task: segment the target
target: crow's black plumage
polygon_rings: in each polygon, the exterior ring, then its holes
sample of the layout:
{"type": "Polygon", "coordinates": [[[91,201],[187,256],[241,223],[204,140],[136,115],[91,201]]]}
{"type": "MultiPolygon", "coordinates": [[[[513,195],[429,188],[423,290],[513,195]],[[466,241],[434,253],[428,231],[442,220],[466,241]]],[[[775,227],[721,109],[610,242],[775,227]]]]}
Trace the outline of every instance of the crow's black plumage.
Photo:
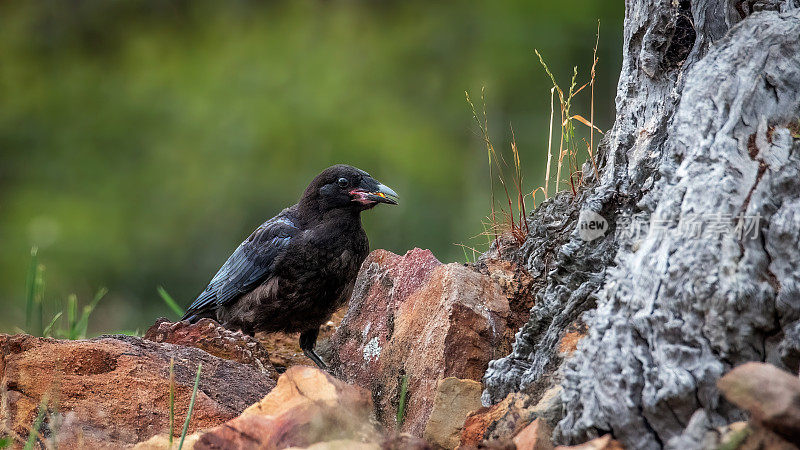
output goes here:
{"type": "Polygon", "coordinates": [[[205,316],[214,319],[227,328],[242,331],[251,335],[257,332],[301,332],[300,345],[306,355],[321,367],[326,367],[314,350],[319,328],[350,296],[357,273],[369,250],[368,240],[361,224],[360,213],[380,203],[397,204],[395,192],[378,182],[365,172],[347,165],[335,165],[325,170],[313,180],[297,203],[261,225],[237,248],[186,312],[182,320],[195,321],[205,316]]]}

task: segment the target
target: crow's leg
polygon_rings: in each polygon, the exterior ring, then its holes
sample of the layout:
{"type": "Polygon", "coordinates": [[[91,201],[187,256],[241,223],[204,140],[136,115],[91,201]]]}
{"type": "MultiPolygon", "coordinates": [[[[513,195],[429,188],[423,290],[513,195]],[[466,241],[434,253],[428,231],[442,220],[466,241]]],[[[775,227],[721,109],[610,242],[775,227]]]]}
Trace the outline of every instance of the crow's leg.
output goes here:
{"type": "Polygon", "coordinates": [[[328,367],[315,352],[314,348],[319,332],[319,328],[315,328],[304,331],[300,334],[299,341],[300,348],[302,349],[306,357],[310,359],[320,368],[327,371],[328,367]]]}

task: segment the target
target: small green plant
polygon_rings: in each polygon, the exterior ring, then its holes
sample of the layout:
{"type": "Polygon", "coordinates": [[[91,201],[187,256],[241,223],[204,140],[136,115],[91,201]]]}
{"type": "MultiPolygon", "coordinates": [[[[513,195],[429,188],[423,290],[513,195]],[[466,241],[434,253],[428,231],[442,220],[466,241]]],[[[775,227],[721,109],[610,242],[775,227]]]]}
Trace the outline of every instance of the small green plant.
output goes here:
{"type": "Polygon", "coordinates": [[[199,363],[195,379],[192,393],[187,414],[183,427],[179,444],[178,450],[182,450],[185,438],[188,432],[189,425],[195,402],[196,396],[198,389],[200,377],[201,375],[202,363],[199,363]]]}
{"type": "Polygon", "coordinates": [[[85,339],[87,332],[89,318],[99,302],[107,293],[107,289],[103,288],[98,290],[91,302],[83,307],[80,317],[77,316],[77,295],[71,294],[68,298],[68,308],[67,339],[85,339]]]}
{"type": "Polygon", "coordinates": [[[42,337],[47,337],[52,336],[52,331],[55,324],[61,317],[63,315],[63,311],[61,311],[56,314],[48,325],[44,330],[42,333],[42,337]]]}
{"type": "MultiPolygon", "coordinates": [[[[560,107],[560,134],[556,167],[554,195],[561,190],[561,183],[568,182],[573,195],[577,195],[583,180],[579,150],[583,148],[576,134],[576,123],[580,123],[588,127],[588,143],[585,138],[580,139],[584,144],[596,179],[600,178],[594,155],[594,131],[602,133],[594,123],[594,86],[596,77],[597,53],[599,41],[599,22],[589,81],[577,88],[577,67],[573,67],[573,72],[569,87],[566,92],[557,84],[555,77],[545,62],[539,51],[535,50],[541,64],[552,83],[550,109],[550,117],[544,185],[527,192],[523,187],[523,174],[521,166],[520,155],[516,142],[513,126],[510,125],[512,165],[507,164],[502,152],[497,152],[489,136],[489,126],[486,112],[485,89],[480,92],[484,107],[479,115],[467,91],[465,95],[487,151],[491,192],[491,210],[488,221],[484,222],[484,232],[480,234],[489,237],[489,242],[499,243],[499,236],[507,230],[518,244],[524,243],[528,233],[526,198],[530,197],[533,202],[533,208],[536,209],[536,194],[542,192],[545,201],[551,196],[550,182],[553,153],[553,139],[554,101],[557,93],[560,107]],[[573,112],[574,98],[587,87],[591,92],[589,119],[573,112]],[[507,207],[496,208],[494,189],[495,176],[505,192],[507,207]],[[561,173],[566,162],[570,176],[565,180],[561,173]],[[504,173],[505,169],[511,169],[512,173],[510,177],[506,177],[504,173]],[[513,196],[506,181],[511,180],[513,196]]],[[[465,259],[469,260],[467,250],[476,250],[462,244],[456,244],[464,247],[465,259]]]]}
{"type": "Polygon", "coordinates": [[[569,182],[573,195],[576,195],[581,183],[582,175],[578,158],[580,145],[575,134],[575,120],[588,127],[589,131],[589,142],[583,141],[596,178],[599,179],[599,174],[594,156],[594,146],[593,139],[594,131],[603,132],[594,125],[594,86],[596,77],[597,51],[599,43],[599,22],[594,49],[589,81],[576,89],[576,82],[578,73],[577,66],[573,67],[573,72],[569,87],[566,94],[558,84],[554,76],[538,50],[534,50],[541,64],[553,85],[551,89],[551,105],[550,128],[548,142],[548,156],[545,179],[544,195],[547,199],[549,195],[549,182],[552,151],[553,99],[554,93],[558,94],[561,121],[555,192],[559,192],[559,184],[562,179],[561,172],[564,158],[566,157],[569,165],[569,182]],[[590,116],[588,120],[579,114],[572,114],[572,108],[575,97],[588,86],[591,92],[590,109],[590,116]]]}
{"type": "Polygon", "coordinates": [[[184,315],[184,311],[166,290],[162,286],[158,286],[157,290],[160,296],[164,302],[178,317],[182,317],[184,315]]]}
{"type": "Polygon", "coordinates": [[[398,427],[402,426],[405,418],[406,403],[408,390],[408,379],[407,375],[403,375],[401,379],[399,400],[398,405],[396,419],[398,427]]]}
{"type": "Polygon", "coordinates": [[[491,211],[488,222],[484,224],[484,234],[491,237],[497,241],[505,228],[510,229],[511,235],[521,244],[528,232],[525,207],[525,194],[522,189],[523,182],[519,152],[512,132],[512,140],[511,147],[513,156],[514,170],[512,177],[513,188],[517,191],[513,201],[505,179],[503,167],[509,168],[502,154],[497,152],[489,136],[489,129],[488,118],[486,113],[485,88],[481,90],[481,99],[483,104],[482,115],[478,114],[468,92],[465,92],[466,99],[471,109],[475,121],[479,128],[481,136],[487,151],[490,181],[491,211]],[[495,207],[494,185],[495,171],[497,172],[497,177],[504,190],[508,207],[508,213],[501,207],[498,211],[495,207]],[[514,206],[516,202],[517,214],[514,214],[514,206]],[[498,214],[503,215],[503,219],[498,219],[498,214]]]}
{"type": "Polygon", "coordinates": [[[31,262],[28,274],[26,286],[27,295],[26,304],[26,329],[35,335],[42,335],[43,329],[43,309],[44,283],[44,266],[38,263],[38,249],[35,245],[31,250],[31,262]]]}
{"type": "Polygon", "coordinates": [[[100,301],[107,293],[107,289],[103,288],[99,289],[90,303],[84,306],[78,314],[78,298],[74,293],[67,297],[65,305],[61,305],[62,310],[55,313],[47,326],[43,326],[44,318],[45,266],[38,261],[38,248],[34,246],[31,250],[31,262],[27,280],[26,315],[26,331],[32,335],[46,337],[54,336],[73,340],[86,338],[89,318],[100,301]],[[64,322],[64,316],[66,321],[60,330],[55,324],[60,320],[64,322]]]}

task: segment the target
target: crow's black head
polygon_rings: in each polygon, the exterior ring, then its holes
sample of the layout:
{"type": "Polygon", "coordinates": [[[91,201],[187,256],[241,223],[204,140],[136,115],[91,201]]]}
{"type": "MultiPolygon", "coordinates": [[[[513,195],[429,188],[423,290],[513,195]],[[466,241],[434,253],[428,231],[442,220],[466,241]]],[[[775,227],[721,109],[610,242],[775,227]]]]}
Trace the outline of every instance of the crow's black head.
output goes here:
{"type": "Polygon", "coordinates": [[[396,205],[398,195],[391,189],[380,183],[365,172],[349,165],[340,164],[329,167],[319,174],[310,184],[304,193],[300,203],[309,206],[313,205],[322,212],[334,209],[347,209],[355,211],[361,211],[369,209],[380,203],[396,205]]]}

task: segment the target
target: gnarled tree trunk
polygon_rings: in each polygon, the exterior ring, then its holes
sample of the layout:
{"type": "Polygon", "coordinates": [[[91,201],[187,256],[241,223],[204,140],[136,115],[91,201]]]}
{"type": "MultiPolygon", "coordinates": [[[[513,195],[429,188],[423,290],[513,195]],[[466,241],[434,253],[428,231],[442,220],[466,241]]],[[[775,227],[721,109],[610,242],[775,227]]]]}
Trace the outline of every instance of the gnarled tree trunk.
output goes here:
{"type": "Polygon", "coordinates": [[[743,361],[767,361],[797,373],[800,356],[800,2],[796,0],[628,0],[626,7],[623,65],[618,86],[616,122],[600,146],[601,179],[575,199],[564,193],[541,206],[530,218],[531,235],[517,256],[532,274],[544,279],[529,321],[518,334],[512,355],[492,362],[485,376],[484,403],[495,403],[511,392],[524,391],[535,397],[551,384],[561,384],[564,416],[556,427],[556,440],[567,444],[610,432],[629,448],[689,448],[698,430],[742,419],[745,415],[723,399],[714,385],[720,376],[743,361]],[[589,330],[572,357],[562,360],[557,350],[559,340],[577,322],[589,330]],[[578,225],[592,216],[589,211],[599,214],[611,225],[606,235],[591,241],[582,240],[578,225]],[[648,225],[639,234],[630,228],[643,222],[648,225]]]}

